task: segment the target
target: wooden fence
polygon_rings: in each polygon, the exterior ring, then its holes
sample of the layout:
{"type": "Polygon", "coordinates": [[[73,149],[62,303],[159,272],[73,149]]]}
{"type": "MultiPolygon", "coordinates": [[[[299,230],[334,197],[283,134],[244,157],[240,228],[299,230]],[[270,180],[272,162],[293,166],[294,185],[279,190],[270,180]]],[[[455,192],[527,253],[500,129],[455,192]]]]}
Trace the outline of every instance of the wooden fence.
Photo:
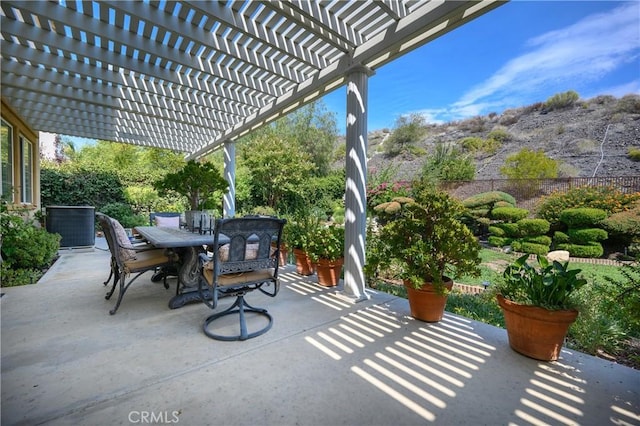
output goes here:
{"type": "Polygon", "coordinates": [[[596,177],[592,178],[582,177],[547,179],[527,179],[519,180],[499,179],[441,182],[441,188],[457,199],[462,200],[479,193],[493,191],[503,191],[515,197],[518,207],[534,211],[537,203],[541,197],[557,191],[565,192],[573,188],[588,186],[593,187],[610,187],[625,193],[633,193],[640,192],[640,176],[627,176],[623,177],[596,177]]]}

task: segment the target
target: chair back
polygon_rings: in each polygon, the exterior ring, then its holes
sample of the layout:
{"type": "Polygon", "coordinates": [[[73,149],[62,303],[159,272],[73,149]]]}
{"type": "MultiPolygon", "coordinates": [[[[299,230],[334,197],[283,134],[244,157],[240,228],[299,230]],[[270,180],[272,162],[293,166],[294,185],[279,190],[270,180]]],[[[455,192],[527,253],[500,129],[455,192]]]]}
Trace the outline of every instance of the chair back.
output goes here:
{"type": "Polygon", "coordinates": [[[149,220],[150,226],[156,226],[156,218],[173,218],[177,217],[178,219],[178,228],[181,221],[181,213],[175,212],[153,212],[149,214],[149,220]]]}
{"type": "Polygon", "coordinates": [[[274,278],[277,278],[278,262],[277,252],[286,220],[282,219],[266,217],[245,217],[241,218],[217,219],[214,228],[214,247],[218,247],[218,252],[213,260],[214,278],[219,275],[268,269],[274,269],[274,278]]]}
{"type": "Polygon", "coordinates": [[[110,217],[100,212],[96,212],[96,217],[105,237],[109,249],[113,258],[115,258],[115,251],[113,235],[111,221],[110,217]]]}

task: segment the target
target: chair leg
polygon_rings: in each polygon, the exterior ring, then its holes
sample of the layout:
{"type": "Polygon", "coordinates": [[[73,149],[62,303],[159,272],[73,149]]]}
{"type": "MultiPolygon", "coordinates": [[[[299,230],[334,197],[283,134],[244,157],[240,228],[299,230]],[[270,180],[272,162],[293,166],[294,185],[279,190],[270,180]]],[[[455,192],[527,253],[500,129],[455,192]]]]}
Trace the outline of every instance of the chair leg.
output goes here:
{"type": "MultiPolygon", "coordinates": [[[[141,275],[147,271],[142,271],[136,275],[125,285],[126,278],[126,274],[121,274],[119,282],[119,291],[118,298],[115,305],[109,312],[112,315],[114,315],[118,309],[125,293],[131,284],[141,275]]],[[[113,292],[113,288],[111,292],[113,292]]],[[[109,293],[109,297],[111,296],[109,293]]],[[[115,282],[114,287],[115,289],[115,282]]]]}
{"type": "Polygon", "coordinates": [[[212,315],[206,318],[203,327],[203,331],[207,336],[216,340],[230,341],[245,340],[256,337],[265,333],[271,328],[273,320],[271,316],[266,309],[258,308],[252,306],[245,301],[243,292],[237,296],[235,301],[230,307],[223,311],[212,315]],[[215,320],[224,316],[238,313],[240,326],[240,334],[230,336],[217,334],[208,329],[209,325],[215,320]],[[253,312],[268,318],[268,324],[264,327],[254,332],[248,333],[245,312],[253,312]]]}

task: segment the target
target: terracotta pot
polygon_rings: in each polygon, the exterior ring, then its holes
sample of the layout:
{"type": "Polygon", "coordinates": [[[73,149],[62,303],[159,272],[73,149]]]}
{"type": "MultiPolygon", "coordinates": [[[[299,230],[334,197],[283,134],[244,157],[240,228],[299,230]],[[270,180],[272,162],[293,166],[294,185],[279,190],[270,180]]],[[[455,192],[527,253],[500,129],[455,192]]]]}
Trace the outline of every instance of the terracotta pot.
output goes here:
{"type": "MultiPolygon", "coordinates": [[[[426,283],[417,290],[410,282],[405,281],[404,285],[406,289],[410,307],[411,316],[419,320],[427,322],[437,322],[442,320],[447,299],[447,295],[438,293],[432,284],[426,283]]],[[[451,290],[454,281],[450,279],[444,276],[446,290],[451,290]]]]}
{"type": "Polygon", "coordinates": [[[577,310],[564,310],[556,311],[534,306],[517,304],[497,294],[498,302],[503,311],[510,347],[515,351],[531,358],[544,361],[554,361],[558,359],[565,338],[569,327],[575,320],[578,314],[577,310]]]}
{"type": "MultiPolygon", "coordinates": [[[[287,265],[288,261],[288,250],[285,245],[281,244],[280,246],[279,255],[279,266],[283,267],[287,265]]],[[[277,244],[273,243],[272,242],[272,247],[275,248],[277,244]]]]}
{"type": "Polygon", "coordinates": [[[306,252],[302,250],[293,248],[293,252],[296,263],[296,272],[301,275],[312,275],[314,272],[313,266],[306,252]]]}
{"type": "Polygon", "coordinates": [[[334,261],[332,261],[325,259],[319,259],[315,266],[316,272],[318,279],[318,283],[323,286],[328,287],[332,287],[337,285],[340,279],[343,264],[344,260],[342,258],[334,261]]]}

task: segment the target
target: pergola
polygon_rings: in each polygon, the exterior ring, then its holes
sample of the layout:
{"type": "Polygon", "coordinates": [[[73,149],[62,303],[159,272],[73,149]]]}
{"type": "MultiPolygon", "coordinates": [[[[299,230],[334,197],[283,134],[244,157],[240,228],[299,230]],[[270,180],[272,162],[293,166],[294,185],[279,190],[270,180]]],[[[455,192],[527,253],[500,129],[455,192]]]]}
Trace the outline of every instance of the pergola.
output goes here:
{"type": "Polygon", "coordinates": [[[225,215],[234,215],[235,177],[234,140],[283,116],[341,86],[347,85],[345,296],[357,300],[365,297],[363,272],[366,210],[367,79],[381,66],[504,3],[496,0],[475,1],[427,0],[312,1],[308,0],[286,1],[22,1],[2,0],[0,25],[1,41],[1,95],[34,130],[175,150],[194,160],[222,147],[225,151],[225,175],[231,188],[225,199],[225,215]]]}

